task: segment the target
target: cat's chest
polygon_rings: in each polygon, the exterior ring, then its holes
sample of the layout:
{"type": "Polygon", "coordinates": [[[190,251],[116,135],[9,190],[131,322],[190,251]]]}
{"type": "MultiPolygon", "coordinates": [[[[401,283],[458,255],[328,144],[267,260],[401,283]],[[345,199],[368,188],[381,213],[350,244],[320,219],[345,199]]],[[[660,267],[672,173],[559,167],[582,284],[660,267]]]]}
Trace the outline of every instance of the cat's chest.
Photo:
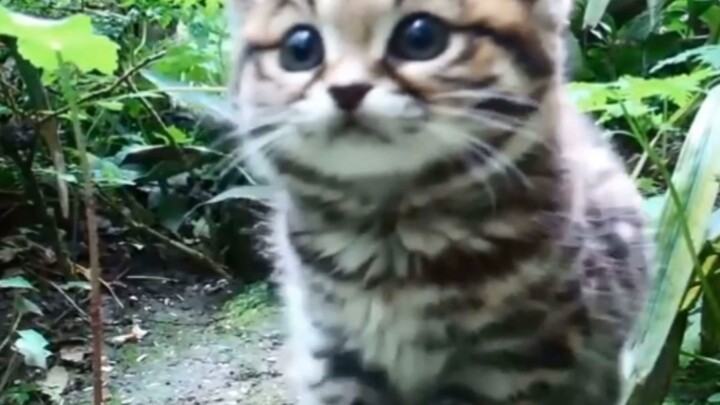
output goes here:
{"type": "Polygon", "coordinates": [[[305,265],[316,271],[334,275],[338,278],[369,282],[378,282],[385,278],[403,279],[417,277],[423,270],[424,263],[436,261],[454,251],[469,255],[481,256],[493,252],[495,247],[489,236],[483,232],[480,225],[464,222],[454,218],[434,218],[414,219],[396,218],[390,227],[381,221],[368,227],[329,227],[320,232],[302,232],[292,233],[289,239],[289,246],[305,265]]]}
{"type": "Polygon", "coordinates": [[[335,287],[336,292],[345,295],[341,303],[325,308],[325,314],[334,313],[337,321],[349,337],[347,344],[348,348],[358,349],[365,362],[385,370],[392,370],[388,377],[394,386],[406,393],[417,391],[424,385],[433,381],[441,372],[451,351],[428,351],[422,344],[424,336],[442,336],[448,320],[432,320],[424,316],[424,312],[431,303],[441,301],[444,294],[440,291],[432,289],[408,291],[395,294],[380,290],[371,292],[339,288],[335,287]]]}

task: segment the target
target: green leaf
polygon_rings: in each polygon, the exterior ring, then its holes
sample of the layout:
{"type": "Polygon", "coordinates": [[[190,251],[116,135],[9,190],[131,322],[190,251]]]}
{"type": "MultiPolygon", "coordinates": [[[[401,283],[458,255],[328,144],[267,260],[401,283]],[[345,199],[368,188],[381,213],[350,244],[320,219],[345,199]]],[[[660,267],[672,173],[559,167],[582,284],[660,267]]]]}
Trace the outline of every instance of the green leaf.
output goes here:
{"type": "Polygon", "coordinates": [[[663,4],[663,0],[646,0],[647,8],[649,11],[651,23],[651,27],[655,27],[659,21],[662,10],[663,4]]]}
{"type": "Polygon", "coordinates": [[[64,290],[69,290],[74,289],[90,291],[91,287],[90,283],[82,281],[71,281],[73,282],[68,282],[60,286],[64,290]]]}
{"type": "Polygon", "coordinates": [[[26,365],[47,369],[47,358],[52,354],[45,348],[50,344],[41,334],[34,330],[22,330],[17,332],[21,337],[14,343],[14,350],[23,355],[24,359],[26,365]]]}
{"type": "Polygon", "coordinates": [[[247,200],[260,202],[264,203],[271,200],[272,196],[276,193],[276,189],[271,186],[249,185],[251,186],[239,186],[231,188],[200,204],[194,207],[185,214],[183,221],[187,219],[190,215],[203,206],[210,205],[233,200],[247,200]]]}
{"type": "Polygon", "coordinates": [[[268,186],[260,186],[255,185],[251,186],[242,186],[234,187],[223,192],[203,203],[205,205],[214,204],[231,200],[241,199],[254,201],[265,202],[271,199],[275,191],[274,187],[268,186]]]}
{"type": "Polygon", "coordinates": [[[131,168],[140,174],[137,183],[147,183],[152,181],[163,180],[212,163],[219,162],[224,155],[208,148],[190,145],[180,146],[133,146],[122,151],[114,158],[124,167],[131,168]]]}
{"type": "Polygon", "coordinates": [[[696,61],[710,66],[715,69],[720,69],[720,45],[705,45],[682,52],[681,52],[674,56],[663,60],[658,63],[651,69],[650,73],[654,73],[667,66],[687,63],[692,61],[696,61]]]}
{"type": "Polygon", "coordinates": [[[31,301],[23,297],[16,297],[13,304],[16,309],[20,312],[24,314],[29,313],[35,314],[41,316],[43,315],[43,311],[38,305],[31,301]]]}
{"type": "Polygon", "coordinates": [[[583,20],[583,28],[591,28],[596,26],[601,20],[607,10],[610,0],[589,0],[586,5],[583,20]]]}
{"type": "MultiPolygon", "coordinates": [[[[657,225],[656,242],[656,260],[658,268],[648,305],[639,322],[630,346],[635,363],[625,378],[628,382],[622,403],[640,404],[652,404],[644,397],[658,382],[654,382],[651,377],[656,368],[667,338],[676,319],[677,311],[681,304],[694,268],[694,258],[682,233],[683,225],[682,218],[672,199],[667,197],[657,225]]],[[[708,95],[695,118],[685,140],[671,181],[682,200],[680,208],[685,215],[693,249],[696,253],[705,242],[708,224],[718,192],[719,186],[716,180],[720,174],[720,159],[716,159],[720,151],[720,126],[716,125],[720,110],[720,87],[716,87],[708,95]]]]}
{"type": "Polygon", "coordinates": [[[711,241],[715,241],[720,239],[720,210],[716,210],[711,216],[709,222],[707,239],[711,241]]]}
{"type": "Polygon", "coordinates": [[[13,277],[2,279],[0,279],[0,288],[9,289],[35,289],[25,278],[17,276],[18,277],[13,277]]]}
{"type": "Polygon", "coordinates": [[[662,213],[663,208],[666,203],[666,197],[662,195],[650,197],[644,200],[644,209],[651,227],[652,229],[657,223],[662,213]]]}
{"type": "Polygon", "coordinates": [[[74,64],[81,72],[89,72],[95,70],[108,75],[113,73],[118,68],[118,57],[117,53],[119,46],[108,38],[94,33],[90,16],[84,15],[76,15],[60,20],[43,19],[13,12],[0,6],[0,34],[16,37],[18,50],[22,56],[35,66],[50,71],[56,71],[58,67],[57,53],[66,62],[74,64]]]}
{"type": "Polygon", "coordinates": [[[116,101],[97,101],[96,104],[101,107],[108,110],[117,112],[122,110],[124,106],[122,102],[116,101]]]}

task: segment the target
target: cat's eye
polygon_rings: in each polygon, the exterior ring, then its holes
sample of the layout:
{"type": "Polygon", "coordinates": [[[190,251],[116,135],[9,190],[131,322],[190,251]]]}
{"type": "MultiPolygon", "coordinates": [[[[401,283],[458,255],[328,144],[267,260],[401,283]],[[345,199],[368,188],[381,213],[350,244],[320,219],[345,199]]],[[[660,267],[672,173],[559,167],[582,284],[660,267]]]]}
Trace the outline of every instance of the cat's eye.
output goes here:
{"type": "Polygon", "coordinates": [[[313,27],[303,25],[295,27],[286,34],[280,46],[280,62],[282,67],[288,71],[294,72],[310,70],[317,67],[323,62],[324,56],[324,48],[322,39],[319,32],[313,27]]]}
{"type": "Polygon", "coordinates": [[[450,27],[440,19],[429,14],[424,13],[410,15],[401,20],[395,28],[391,37],[388,50],[389,56],[412,61],[425,61],[430,60],[438,56],[446,50],[449,44],[450,38],[450,27]]]}

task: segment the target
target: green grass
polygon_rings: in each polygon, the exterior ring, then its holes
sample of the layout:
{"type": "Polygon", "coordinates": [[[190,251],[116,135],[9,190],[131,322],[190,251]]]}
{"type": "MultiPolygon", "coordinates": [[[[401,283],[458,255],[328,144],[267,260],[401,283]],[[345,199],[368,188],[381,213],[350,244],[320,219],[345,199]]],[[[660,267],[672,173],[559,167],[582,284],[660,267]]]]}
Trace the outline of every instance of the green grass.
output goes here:
{"type": "Polygon", "coordinates": [[[223,319],[222,326],[230,330],[240,330],[245,329],[254,325],[277,314],[278,310],[278,302],[272,297],[266,283],[257,283],[248,286],[234,298],[225,303],[222,309],[223,319]]]}

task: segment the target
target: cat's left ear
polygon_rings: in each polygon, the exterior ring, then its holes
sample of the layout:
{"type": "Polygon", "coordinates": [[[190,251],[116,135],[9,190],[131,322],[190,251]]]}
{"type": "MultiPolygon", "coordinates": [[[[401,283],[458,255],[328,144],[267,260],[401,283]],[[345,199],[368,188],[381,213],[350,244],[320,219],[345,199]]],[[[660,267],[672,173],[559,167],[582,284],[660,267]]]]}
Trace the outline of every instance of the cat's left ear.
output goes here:
{"type": "Polygon", "coordinates": [[[541,27],[556,30],[564,30],[569,23],[573,7],[574,0],[526,0],[532,8],[532,14],[533,16],[541,27]]]}

